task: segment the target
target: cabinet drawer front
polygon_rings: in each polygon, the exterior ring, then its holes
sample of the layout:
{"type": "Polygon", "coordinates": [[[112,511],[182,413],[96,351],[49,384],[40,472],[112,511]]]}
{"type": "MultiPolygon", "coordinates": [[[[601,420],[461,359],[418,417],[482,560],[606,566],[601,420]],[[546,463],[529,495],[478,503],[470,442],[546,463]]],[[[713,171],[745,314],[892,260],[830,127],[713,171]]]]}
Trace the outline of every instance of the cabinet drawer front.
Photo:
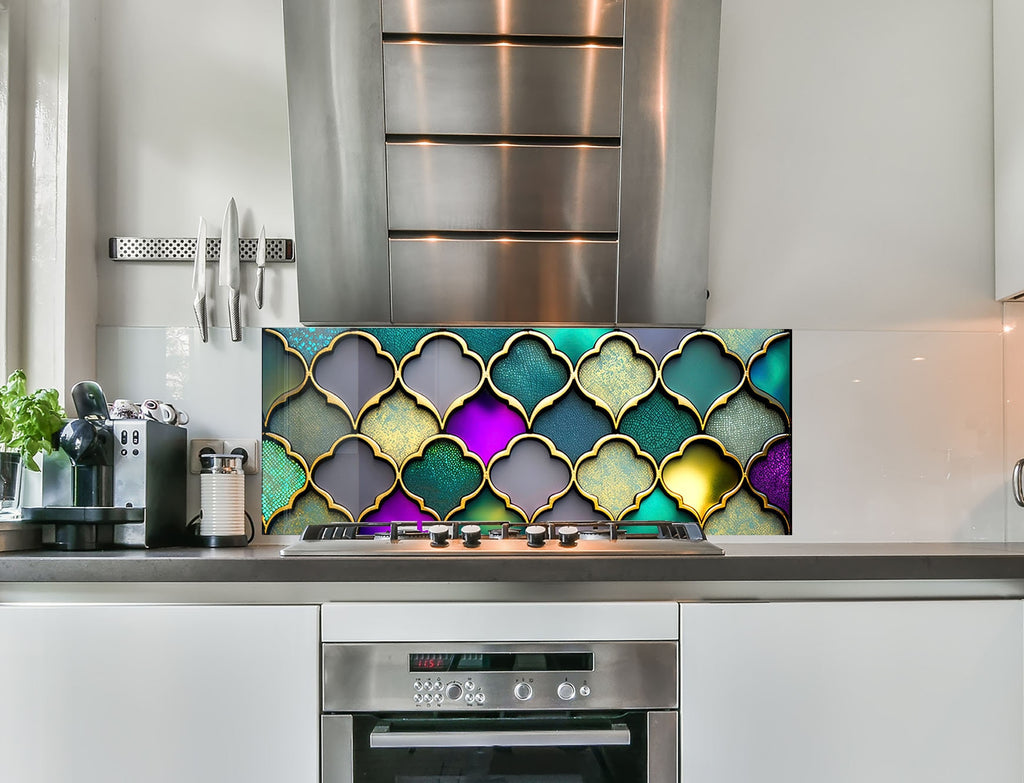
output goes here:
{"type": "Polygon", "coordinates": [[[390,33],[419,33],[423,34],[446,33],[492,35],[528,35],[618,37],[623,35],[623,0],[603,0],[587,2],[572,2],[565,0],[509,0],[382,0],[383,30],[390,33]]]}
{"type": "Polygon", "coordinates": [[[616,232],[618,221],[619,148],[612,147],[564,146],[526,146],[495,144],[387,144],[388,217],[390,230],[439,231],[501,231],[616,232]]]}
{"type": "Polygon", "coordinates": [[[568,321],[612,323],[615,313],[616,243],[599,241],[401,240],[390,241],[393,278],[393,301],[395,322],[422,323],[433,321],[443,312],[447,323],[474,322],[498,322],[511,323],[568,321]]]}
{"type": "Polygon", "coordinates": [[[397,134],[451,134],[619,137],[623,50],[613,46],[559,46],[504,44],[447,44],[415,42],[385,43],[384,48],[385,109],[387,133],[397,134]]]}

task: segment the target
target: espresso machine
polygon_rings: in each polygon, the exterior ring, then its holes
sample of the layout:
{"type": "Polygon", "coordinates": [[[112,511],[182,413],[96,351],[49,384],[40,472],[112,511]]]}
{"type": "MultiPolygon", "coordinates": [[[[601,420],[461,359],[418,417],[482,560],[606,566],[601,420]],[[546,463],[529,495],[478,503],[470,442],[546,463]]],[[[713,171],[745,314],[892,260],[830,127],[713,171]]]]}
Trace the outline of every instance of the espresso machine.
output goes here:
{"type": "Polygon", "coordinates": [[[42,507],[21,509],[23,521],[43,524],[43,542],[63,550],[88,550],[117,547],[156,547],[183,544],[186,525],[187,432],[183,427],[147,419],[111,419],[103,390],[93,381],[82,381],[71,390],[78,418],[69,420],[59,435],[59,448],[44,458],[42,470],[42,507]]]}

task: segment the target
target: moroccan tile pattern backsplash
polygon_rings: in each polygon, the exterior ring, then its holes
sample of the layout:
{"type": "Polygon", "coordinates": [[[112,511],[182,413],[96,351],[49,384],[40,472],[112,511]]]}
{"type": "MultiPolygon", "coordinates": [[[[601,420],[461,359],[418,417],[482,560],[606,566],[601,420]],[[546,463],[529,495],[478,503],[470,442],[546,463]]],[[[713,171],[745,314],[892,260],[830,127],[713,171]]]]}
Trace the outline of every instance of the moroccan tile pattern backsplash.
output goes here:
{"type": "Polygon", "coordinates": [[[582,328],[385,328],[263,330],[263,527],[266,534],[296,534],[309,523],[461,520],[527,522],[596,519],[698,521],[708,534],[791,534],[791,332],[778,330],[606,329],[582,328]]]}

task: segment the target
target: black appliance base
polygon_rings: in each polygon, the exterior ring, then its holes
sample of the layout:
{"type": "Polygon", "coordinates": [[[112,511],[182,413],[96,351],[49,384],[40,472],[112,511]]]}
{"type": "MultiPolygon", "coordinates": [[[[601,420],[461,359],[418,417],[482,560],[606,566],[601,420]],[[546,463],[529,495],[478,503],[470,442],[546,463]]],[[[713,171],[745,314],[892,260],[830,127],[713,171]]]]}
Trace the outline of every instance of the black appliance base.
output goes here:
{"type": "Polygon", "coordinates": [[[247,535],[235,535],[219,536],[215,535],[207,536],[197,534],[192,538],[191,543],[196,546],[211,547],[211,548],[224,547],[243,547],[248,545],[249,541],[247,535]]]}
{"type": "Polygon", "coordinates": [[[91,524],[109,525],[145,521],[145,508],[139,507],[75,506],[47,506],[43,507],[26,507],[21,509],[22,521],[46,524],[91,524]]]}
{"type": "Polygon", "coordinates": [[[90,551],[114,547],[114,524],[145,522],[145,509],[140,507],[75,506],[49,506],[45,507],[27,507],[22,509],[22,521],[54,525],[54,540],[51,547],[67,551],[90,551]]]}

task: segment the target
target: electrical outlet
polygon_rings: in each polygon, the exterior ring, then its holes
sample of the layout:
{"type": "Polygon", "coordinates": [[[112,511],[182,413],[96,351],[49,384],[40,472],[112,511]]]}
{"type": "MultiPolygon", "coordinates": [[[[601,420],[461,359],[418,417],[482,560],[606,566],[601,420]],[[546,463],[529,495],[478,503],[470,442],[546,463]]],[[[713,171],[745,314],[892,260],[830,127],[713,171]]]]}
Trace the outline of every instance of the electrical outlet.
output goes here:
{"type": "Polygon", "coordinates": [[[224,453],[225,443],[223,440],[213,439],[197,439],[190,440],[189,449],[189,472],[193,474],[199,474],[201,470],[200,454],[204,453],[224,453]]]}
{"type": "Polygon", "coordinates": [[[223,442],[224,453],[229,454],[242,454],[245,458],[243,462],[243,470],[245,474],[254,474],[259,473],[260,469],[261,445],[259,440],[234,438],[226,438],[223,442]]]}

